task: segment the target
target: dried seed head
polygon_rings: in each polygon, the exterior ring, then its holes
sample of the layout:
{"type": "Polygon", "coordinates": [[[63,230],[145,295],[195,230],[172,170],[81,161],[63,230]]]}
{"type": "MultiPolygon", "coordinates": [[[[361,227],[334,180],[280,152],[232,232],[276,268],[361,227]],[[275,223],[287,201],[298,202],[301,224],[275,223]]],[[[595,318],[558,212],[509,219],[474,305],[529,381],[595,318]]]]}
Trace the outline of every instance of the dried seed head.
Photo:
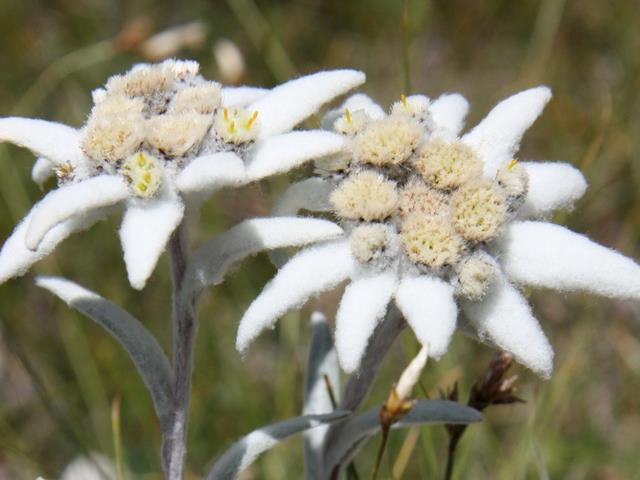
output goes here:
{"type": "Polygon", "coordinates": [[[114,164],[134,153],[144,140],[146,135],[144,116],[140,113],[125,113],[117,115],[97,116],[90,118],[83,133],[81,141],[81,148],[86,155],[98,164],[104,161],[114,164]]]}
{"type": "Polygon", "coordinates": [[[212,114],[220,106],[221,94],[221,89],[219,84],[215,82],[205,82],[199,85],[182,89],[177,92],[173,98],[170,105],[170,112],[176,113],[194,112],[204,114],[212,114]]]}
{"type": "Polygon", "coordinates": [[[123,164],[123,172],[130,182],[131,188],[136,196],[144,198],[148,198],[154,195],[160,187],[162,170],[158,160],[148,153],[141,151],[127,158],[123,164]]]}
{"type": "Polygon", "coordinates": [[[369,170],[365,170],[351,175],[342,182],[337,189],[333,191],[330,197],[330,202],[336,214],[344,219],[356,220],[361,219],[366,221],[381,220],[390,216],[395,210],[398,200],[398,195],[395,183],[386,179],[380,174],[369,170]]]}
{"type": "Polygon", "coordinates": [[[413,179],[401,189],[398,208],[401,218],[405,218],[412,213],[420,213],[426,215],[442,214],[448,211],[448,200],[447,195],[428,186],[418,179],[413,179]]]}
{"type": "Polygon", "coordinates": [[[259,127],[258,111],[250,111],[240,107],[229,108],[225,107],[217,110],[214,119],[214,128],[218,136],[223,142],[231,144],[243,144],[255,140],[259,127]]]}
{"type": "Polygon", "coordinates": [[[350,238],[351,246],[351,250],[355,258],[362,263],[368,263],[378,258],[384,253],[390,242],[388,228],[380,224],[370,224],[357,227],[352,231],[350,238]]]}
{"type": "Polygon", "coordinates": [[[428,142],[421,147],[413,162],[414,166],[422,176],[426,182],[439,189],[448,190],[457,188],[472,178],[480,175],[482,170],[482,163],[470,147],[460,141],[447,141],[437,138],[428,142]]]}
{"type": "Polygon", "coordinates": [[[453,222],[456,230],[466,239],[472,242],[484,242],[494,239],[499,233],[506,219],[507,203],[503,194],[495,187],[491,181],[481,179],[468,183],[452,194],[452,205],[453,222]]]}
{"type": "Polygon", "coordinates": [[[423,129],[406,115],[392,115],[369,123],[363,131],[354,138],[352,148],[355,160],[361,163],[370,164],[378,166],[395,165],[402,163],[415,151],[423,136],[423,129]]]}
{"type": "Polygon", "coordinates": [[[482,253],[476,253],[464,259],[456,268],[457,274],[457,294],[471,301],[478,301],[483,299],[491,286],[496,281],[497,273],[495,262],[486,254],[482,253]]]}
{"type": "Polygon", "coordinates": [[[525,168],[514,160],[506,166],[499,169],[496,175],[496,180],[499,186],[502,187],[506,194],[511,199],[516,199],[524,197],[527,194],[529,178],[525,168]]]}
{"type": "Polygon", "coordinates": [[[344,114],[338,117],[333,124],[333,128],[336,132],[344,135],[353,136],[362,131],[371,119],[363,110],[357,110],[352,112],[347,109],[346,108],[344,114]]]}
{"type": "Polygon", "coordinates": [[[193,147],[202,141],[212,123],[212,116],[192,112],[191,113],[169,114],[155,116],[149,119],[147,141],[149,145],[158,150],[168,157],[178,157],[182,156],[193,147]]]}
{"type": "Polygon", "coordinates": [[[421,214],[412,214],[402,224],[400,234],[401,240],[407,255],[412,262],[436,269],[445,266],[455,264],[459,259],[464,247],[462,240],[455,233],[446,216],[438,215],[425,216],[421,214]]]}

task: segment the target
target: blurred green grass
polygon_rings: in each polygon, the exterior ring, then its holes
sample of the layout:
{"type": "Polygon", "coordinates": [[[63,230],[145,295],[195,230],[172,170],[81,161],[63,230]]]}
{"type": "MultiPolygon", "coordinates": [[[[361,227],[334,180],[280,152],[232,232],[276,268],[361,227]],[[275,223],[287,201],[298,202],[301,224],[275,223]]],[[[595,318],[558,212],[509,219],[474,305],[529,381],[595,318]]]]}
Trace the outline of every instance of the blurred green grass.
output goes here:
{"type": "MultiPolygon", "coordinates": [[[[444,91],[461,91],[472,103],[468,125],[475,124],[497,100],[519,89],[542,83],[552,86],[555,98],[524,140],[521,158],[568,160],[583,170],[591,187],[573,212],[558,215],[557,220],[633,257],[640,258],[640,158],[640,10],[635,0],[451,1],[407,1],[410,73],[413,91],[435,96],[444,91]]],[[[346,65],[368,72],[365,90],[385,105],[405,93],[401,0],[208,1],[4,0],[0,5],[0,114],[28,115],[80,125],[91,105],[90,90],[142,58],[136,49],[111,42],[136,20],[151,22],[153,32],[199,18],[209,30],[204,46],[178,55],[199,60],[206,77],[218,77],[210,46],[220,37],[232,39],[246,56],[246,83],[269,86],[293,74],[346,65]]],[[[145,291],[137,293],[128,288],[116,234],[118,220],[114,218],[70,239],[25,277],[0,286],[0,478],[56,478],[71,458],[87,450],[113,454],[110,414],[112,400],[120,397],[125,461],[134,478],[159,478],[159,430],[146,391],[119,346],[100,329],[31,284],[34,273],[62,274],[116,301],[142,320],[166,347],[169,343],[168,266],[165,258],[145,291]]],[[[537,312],[556,349],[556,372],[550,381],[541,381],[518,367],[520,394],[528,403],[489,410],[485,422],[470,429],[458,453],[457,478],[524,479],[528,478],[607,479],[639,478],[640,466],[640,307],[627,303],[540,291],[531,294],[537,312]]],[[[310,309],[317,306],[332,313],[338,294],[324,295],[300,312],[291,313],[242,360],[232,347],[239,315],[275,271],[263,255],[247,261],[224,285],[206,294],[200,309],[201,322],[197,344],[188,462],[195,475],[205,473],[208,462],[237,437],[258,426],[299,413],[310,309]]],[[[246,217],[266,213],[287,180],[280,178],[236,191],[220,192],[208,203],[193,233],[194,244],[246,217]]],[[[31,154],[10,146],[0,146],[0,240],[5,238],[41,192],[30,180],[31,154]]],[[[422,379],[428,390],[448,387],[458,378],[464,394],[490,358],[492,351],[457,334],[449,353],[439,362],[430,364],[422,379]]],[[[447,439],[441,427],[424,428],[404,478],[440,478],[447,439]]],[[[300,478],[301,446],[294,439],[262,458],[247,478],[300,478]]],[[[380,403],[416,345],[408,332],[389,355],[368,404],[380,403]]],[[[356,461],[361,472],[369,472],[376,442],[371,442],[356,461]]],[[[392,460],[405,436],[395,431],[389,444],[392,460]]]]}

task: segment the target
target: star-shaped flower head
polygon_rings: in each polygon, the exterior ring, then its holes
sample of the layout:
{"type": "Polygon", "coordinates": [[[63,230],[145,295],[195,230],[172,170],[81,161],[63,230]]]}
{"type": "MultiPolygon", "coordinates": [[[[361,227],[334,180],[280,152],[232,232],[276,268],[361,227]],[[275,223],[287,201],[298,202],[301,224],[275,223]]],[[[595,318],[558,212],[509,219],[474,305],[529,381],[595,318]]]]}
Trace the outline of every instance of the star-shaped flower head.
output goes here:
{"type": "Polygon", "coordinates": [[[586,191],[586,183],[579,171],[567,164],[555,162],[518,162],[515,156],[522,136],[544,108],[551,95],[547,87],[537,87],[517,94],[499,103],[471,132],[460,136],[468,102],[458,94],[445,95],[432,102],[425,96],[404,97],[393,105],[388,115],[365,95],[354,95],[340,110],[329,113],[325,122],[347,138],[347,150],[315,163],[321,176],[292,185],[277,205],[276,213],[291,214],[300,208],[331,211],[345,231],[345,237],[304,249],[285,264],[245,313],[238,329],[237,348],[243,352],[255,337],[289,309],[302,305],[308,298],[349,279],[336,316],[336,348],[342,366],[348,373],[357,369],[370,336],[393,300],[418,338],[436,358],[446,352],[461,309],[482,338],[486,338],[544,377],[551,375],[553,351],[529,305],[515,285],[527,285],[565,290],[582,290],[617,298],[640,298],[640,267],[633,261],[563,227],[531,218],[548,216],[555,209],[569,206],[586,191]]]}
{"type": "Polygon", "coordinates": [[[39,156],[32,173],[35,180],[42,183],[52,172],[57,175],[58,187],[36,204],[6,242],[0,253],[0,282],[24,273],[35,262],[52,252],[59,242],[75,231],[88,227],[115,207],[122,206],[125,210],[120,236],[130,283],[136,288],[143,288],[170,236],[183,219],[186,207],[195,208],[208,194],[221,187],[246,183],[288,170],[308,160],[338,151],[343,147],[344,137],[320,130],[289,131],[325,103],[364,82],[364,74],[351,70],[326,71],[299,78],[268,90],[247,87],[225,88],[200,76],[197,62],[169,60],[159,64],[140,64],[125,74],[111,77],[104,87],[93,91],[94,106],[85,125],[80,129],[41,120],[18,118],[0,118],[0,139],[28,148],[39,156]]]}

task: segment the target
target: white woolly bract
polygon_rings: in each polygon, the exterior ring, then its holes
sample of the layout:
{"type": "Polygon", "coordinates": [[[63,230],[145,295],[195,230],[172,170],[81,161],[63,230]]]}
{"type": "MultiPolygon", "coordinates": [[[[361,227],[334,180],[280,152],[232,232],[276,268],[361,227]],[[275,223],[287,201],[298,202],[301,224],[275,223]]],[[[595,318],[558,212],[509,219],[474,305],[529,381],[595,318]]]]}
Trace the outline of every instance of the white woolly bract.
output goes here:
{"type": "Polygon", "coordinates": [[[172,390],[172,373],[168,360],[161,347],[155,339],[139,321],[119,306],[89,290],[61,277],[37,277],[36,285],[52,293],[61,299],[71,307],[82,313],[100,325],[116,339],[128,353],[139,372],[145,384],[151,393],[155,408],[161,422],[165,427],[173,409],[172,390]]]}
{"type": "Polygon", "coordinates": [[[502,252],[501,263],[506,274],[517,283],[560,290],[581,290],[616,298],[640,298],[640,267],[636,262],[609,248],[597,244],[585,236],[571,231],[564,227],[544,222],[526,221],[528,222],[515,222],[508,226],[502,244],[502,252]]]}
{"type": "Polygon", "coordinates": [[[273,327],[278,318],[285,314],[288,310],[302,306],[310,297],[332,288],[351,276],[355,267],[349,240],[340,240],[308,248],[298,253],[280,270],[248,308],[240,322],[236,343],[236,347],[240,352],[244,352],[252,341],[265,329],[273,327]]]}
{"type": "Polygon", "coordinates": [[[56,225],[72,217],[85,214],[94,210],[120,203],[129,196],[129,190],[122,177],[114,175],[100,175],[77,183],[64,185],[50,192],[34,208],[25,238],[27,248],[35,250],[38,246],[48,231],[56,225]]]}
{"type": "Polygon", "coordinates": [[[447,138],[454,138],[458,136],[464,125],[465,118],[469,109],[469,103],[461,94],[444,94],[431,103],[429,110],[432,119],[435,126],[435,134],[447,138]]]}
{"type": "Polygon", "coordinates": [[[44,184],[47,180],[55,175],[54,164],[46,158],[40,157],[34,163],[32,167],[31,173],[31,177],[34,182],[41,188],[43,188],[44,184]]]}
{"type": "Polygon", "coordinates": [[[35,119],[15,117],[0,118],[0,143],[9,142],[28,149],[36,155],[47,159],[58,166],[68,162],[77,163],[83,156],[79,144],[80,133],[74,128],[58,123],[35,119]]]}
{"type": "Polygon", "coordinates": [[[279,217],[277,218],[261,218],[246,220],[207,242],[196,252],[192,264],[196,269],[193,274],[201,286],[221,283],[228,269],[235,263],[246,257],[261,251],[279,248],[299,246],[307,244],[336,238],[342,235],[343,231],[338,225],[327,220],[309,218],[279,217]]]}
{"type": "Polygon", "coordinates": [[[368,96],[362,93],[357,93],[350,96],[338,107],[327,112],[323,118],[321,123],[323,128],[331,130],[336,119],[345,114],[345,111],[348,110],[352,113],[359,111],[362,111],[373,120],[377,120],[385,117],[386,114],[383,108],[376,103],[368,96]]]}
{"type": "Polygon", "coordinates": [[[69,219],[56,225],[47,232],[40,243],[37,250],[33,251],[26,247],[25,238],[33,210],[19,223],[0,250],[0,284],[11,278],[24,275],[33,264],[47,256],[54,251],[57,245],[73,233],[89,228],[96,222],[106,216],[110,209],[106,209],[94,210],[89,213],[69,219]]]}
{"type": "Polygon", "coordinates": [[[353,70],[335,70],[322,72],[301,77],[287,82],[274,88],[265,95],[247,107],[249,111],[258,110],[261,124],[257,139],[263,139],[289,130],[314,113],[324,104],[358,86],[365,82],[365,75],[361,72],[353,70]]]}
{"type": "Polygon", "coordinates": [[[494,284],[485,298],[479,302],[465,302],[463,307],[467,315],[478,331],[481,338],[485,337],[502,349],[513,354],[518,361],[540,375],[546,378],[550,377],[553,366],[553,350],[526,300],[508,281],[501,273],[499,278],[494,284]]]}
{"type": "Polygon", "coordinates": [[[396,389],[396,393],[401,400],[405,400],[410,398],[413,389],[420,377],[422,371],[426,365],[429,354],[429,345],[423,345],[420,351],[412,360],[402,373],[397,383],[396,389]]]}
{"type": "Polygon", "coordinates": [[[498,103],[480,123],[470,132],[463,137],[463,141],[473,148],[485,164],[484,172],[487,177],[493,177],[498,168],[508,163],[513,157],[519,146],[520,141],[523,135],[541,113],[544,107],[551,97],[551,90],[546,87],[536,87],[518,93],[498,103]]]}
{"type": "Polygon", "coordinates": [[[525,201],[518,213],[521,218],[546,216],[557,209],[572,207],[574,202],[583,196],[587,188],[587,183],[585,177],[578,169],[567,163],[553,162],[521,162],[517,164],[524,167],[528,175],[528,189],[525,201]]]}
{"type": "Polygon", "coordinates": [[[321,425],[333,422],[347,417],[350,413],[338,411],[323,415],[309,415],[297,417],[266,426],[250,433],[232,445],[215,464],[208,475],[206,480],[235,480],[241,472],[251,465],[259,455],[272,448],[280,442],[293,435],[321,425]]]}
{"type": "Polygon", "coordinates": [[[336,326],[335,341],[339,362],[345,372],[352,373],[358,369],[370,337],[378,324],[383,319],[398,282],[396,272],[387,272],[374,276],[357,279],[348,285],[341,300],[336,317],[336,326]]]}
{"type": "Polygon", "coordinates": [[[221,99],[222,105],[227,107],[244,106],[256,101],[268,93],[268,89],[258,87],[242,86],[236,87],[223,87],[221,90],[221,99]]]}
{"type": "Polygon", "coordinates": [[[403,278],[395,294],[396,304],[411,327],[421,344],[428,346],[430,355],[438,358],[446,352],[452,335],[456,327],[457,307],[454,298],[454,287],[441,279],[425,276],[403,278]]]}
{"type": "Polygon", "coordinates": [[[131,201],[126,210],[119,233],[129,280],[130,284],[137,289],[142,289],[156,266],[158,259],[163,252],[172,233],[182,220],[184,212],[184,205],[175,195],[166,193],[159,197],[143,201],[131,201]]]}
{"type": "Polygon", "coordinates": [[[116,480],[116,470],[112,461],[107,457],[101,454],[92,453],[90,458],[83,456],[74,458],[72,462],[67,465],[60,476],[60,480],[116,480]]]}
{"type": "Polygon", "coordinates": [[[301,181],[291,184],[278,199],[273,209],[272,214],[276,216],[296,215],[299,211],[303,209],[316,212],[328,211],[332,208],[329,202],[329,197],[334,188],[332,183],[319,177],[312,177],[301,181]]]}
{"type": "Polygon", "coordinates": [[[343,148],[345,141],[343,136],[330,132],[316,130],[314,131],[297,131],[274,136],[261,141],[252,148],[247,167],[247,180],[253,181],[290,170],[309,160],[338,152],[343,148]]]}
{"type": "Polygon", "coordinates": [[[191,162],[180,172],[176,178],[176,187],[182,193],[188,194],[212,192],[217,189],[225,186],[242,184],[245,180],[245,170],[243,161],[239,156],[232,152],[221,152],[196,158],[191,162]]]}

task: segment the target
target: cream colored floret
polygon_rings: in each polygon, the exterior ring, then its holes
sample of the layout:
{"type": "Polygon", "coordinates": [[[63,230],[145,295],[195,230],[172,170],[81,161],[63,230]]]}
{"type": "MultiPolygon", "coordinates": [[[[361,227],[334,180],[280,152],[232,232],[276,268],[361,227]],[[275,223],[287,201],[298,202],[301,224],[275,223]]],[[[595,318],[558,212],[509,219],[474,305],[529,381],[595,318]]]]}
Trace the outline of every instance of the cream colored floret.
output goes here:
{"type": "Polygon", "coordinates": [[[392,215],[396,208],[398,200],[398,195],[395,183],[386,179],[381,175],[372,171],[367,170],[353,174],[343,181],[337,189],[332,192],[330,200],[336,214],[341,218],[354,220],[361,219],[366,221],[381,220],[392,215]]]}
{"type": "Polygon", "coordinates": [[[362,131],[366,125],[371,119],[364,111],[358,110],[351,112],[346,108],[344,114],[339,117],[334,121],[333,128],[336,132],[345,135],[352,136],[362,131]]]}
{"type": "Polygon", "coordinates": [[[259,126],[258,111],[249,111],[241,107],[225,108],[219,108],[215,115],[214,127],[217,134],[224,142],[234,144],[241,144],[246,143],[255,139],[257,135],[259,126]]]}
{"type": "Polygon", "coordinates": [[[496,176],[496,180],[498,183],[504,190],[508,197],[513,198],[519,198],[525,196],[528,190],[528,175],[525,168],[514,160],[507,165],[499,169],[496,176]]]}
{"type": "Polygon", "coordinates": [[[377,224],[369,224],[356,227],[351,234],[350,238],[351,246],[351,250],[355,258],[362,263],[367,263],[379,256],[383,252],[389,241],[388,236],[388,231],[385,226],[377,224]]]}
{"type": "Polygon", "coordinates": [[[466,184],[454,193],[451,202],[454,226],[459,233],[466,239],[473,242],[481,242],[488,241],[496,237],[504,224],[507,210],[507,203],[504,195],[489,180],[481,179],[466,184]]]}
{"type": "Polygon", "coordinates": [[[471,148],[460,141],[448,141],[437,138],[428,142],[421,147],[413,162],[416,168],[426,182],[439,189],[448,190],[457,188],[470,179],[480,175],[482,170],[482,164],[471,148]]]}
{"type": "Polygon", "coordinates": [[[413,214],[402,223],[400,237],[406,253],[411,261],[432,268],[438,268],[456,263],[459,259],[464,246],[462,240],[458,237],[445,216],[441,215],[426,216],[419,214],[413,214]]]}
{"type": "Polygon", "coordinates": [[[496,266],[494,261],[486,254],[482,253],[476,253],[463,260],[456,268],[457,274],[457,294],[469,300],[478,301],[484,298],[497,276],[496,266]]]}
{"type": "Polygon", "coordinates": [[[143,115],[138,113],[128,113],[124,114],[100,116],[93,117],[89,120],[82,136],[81,147],[85,154],[98,163],[104,161],[114,163],[131,155],[141,144],[145,138],[145,123],[143,115]]]}
{"type": "Polygon", "coordinates": [[[138,97],[132,98],[122,94],[105,95],[105,98],[94,106],[91,112],[91,117],[95,118],[126,113],[142,114],[145,106],[143,99],[138,97]]]}
{"type": "Polygon", "coordinates": [[[148,198],[154,195],[158,190],[161,184],[162,170],[158,160],[151,155],[145,152],[139,152],[132,155],[126,159],[123,165],[123,172],[129,180],[132,189],[135,195],[144,198],[148,198]]]}
{"type": "Polygon", "coordinates": [[[221,94],[220,85],[215,82],[206,82],[193,87],[187,87],[177,92],[172,101],[170,107],[171,112],[176,113],[195,112],[205,114],[212,114],[220,105],[221,94]]]}
{"type": "Polygon", "coordinates": [[[354,138],[352,148],[355,160],[361,163],[370,164],[378,166],[402,164],[416,150],[423,136],[423,130],[419,124],[404,115],[393,115],[388,117],[369,123],[363,131],[354,138]]]}
{"type": "Polygon", "coordinates": [[[173,84],[174,78],[170,71],[162,67],[162,65],[141,65],[134,68],[124,75],[117,75],[110,78],[106,84],[106,88],[109,93],[117,93],[132,96],[147,96],[159,91],[164,91],[169,89],[173,84]]]}
{"type": "Polygon", "coordinates": [[[391,108],[391,115],[407,115],[419,122],[422,123],[430,120],[430,111],[429,113],[430,102],[429,98],[423,95],[412,95],[408,97],[402,95],[401,100],[394,103],[391,108]]]}
{"type": "Polygon", "coordinates": [[[417,179],[413,179],[400,190],[400,196],[398,210],[401,217],[404,218],[413,213],[419,213],[427,215],[442,214],[448,212],[448,199],[447,195],[428,186],[422,181],[417,179]]]}
{"type": "Polygon", "coordinates": [[[156,148],[165,155],[171,157],[178,157],[182,156],[193,147],[201,142],[206,134],[212,122],[212,116],[191,112],[190,113],[168,114],[152,117],[148,122],[148,132],[147,141],[152,147],[156,148]]]}

